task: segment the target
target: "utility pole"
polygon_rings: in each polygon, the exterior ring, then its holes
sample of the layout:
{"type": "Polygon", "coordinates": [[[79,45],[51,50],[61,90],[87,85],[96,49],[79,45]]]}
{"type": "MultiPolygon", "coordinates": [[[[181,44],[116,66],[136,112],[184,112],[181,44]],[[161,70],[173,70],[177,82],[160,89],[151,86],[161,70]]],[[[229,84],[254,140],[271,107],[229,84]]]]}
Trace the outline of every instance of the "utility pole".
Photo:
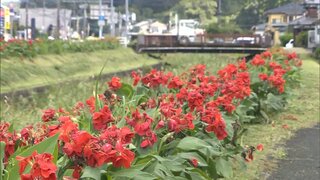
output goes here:
{"type": "Polygon", "coordinates": [[[102,20],[103,15],[102,14],[102,0],[99,0],[99,16],[98,20],[99,30],[99,38],[102,39],[103,38],[102,34],[103,28],[104,22],[103,24],[104,19],[102,20]]]}
{"type": "Polygon", "coordinates": [[[125,31],[125,37],[129,36],[128,35],[129,20],[129,15],[128,4],[128,0],[125,0],[125,8],[126,14],[126,18],[125,22],[126,20],[125,31]]]}
{"type": "Polygon", "coordinates": [[[218,3],[218,26],[220,26],[221,20],[221,0],[219,0],[218,3]]]}
{"type": "Polygon", "coordinates": [[[115,1],[111,0],[111,16],[110,20],[111,24],[111,35],[112,37],[115,36],[115,29],[114,14],[114,6],[113,2],[115,1]]]}
{"type": "Polygon", "coordinates": [[[57,19],[56,34],[55,32],[56,36],[56,39],[59,39],[60,35],[60,12],[61,4],[61,0],[58,0],[57,5],[57,19]]]}
{"type": "Polygon", "coordinates": [[[25,30],[26,28],[25,33],[25,38],[27,41],[28,37],[28,1],[30,0],[26,0],[25,4],[26,2],[25,7],[26,16],[25,23],[25,30]]]}
{"type": "Polygon", "coordinates": [[[47,0],[43,0],[43,7],[42,12],[43,10],[42,14],[43,12],[42,21],[42,33],[45,33],[45,5],[46,7],[45,1],[47,0]]]}

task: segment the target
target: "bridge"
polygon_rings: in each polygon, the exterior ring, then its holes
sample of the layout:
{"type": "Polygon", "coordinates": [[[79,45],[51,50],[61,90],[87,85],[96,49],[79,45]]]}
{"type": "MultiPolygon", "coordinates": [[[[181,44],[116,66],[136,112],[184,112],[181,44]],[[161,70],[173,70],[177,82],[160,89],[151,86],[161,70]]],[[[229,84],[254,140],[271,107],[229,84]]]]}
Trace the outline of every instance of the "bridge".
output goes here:
{"type": "Polygon", "coordinates": [[[205,34],[201,35],[197,35],[193,42],[188,41],[184,41],[178,40],[177,35],[139,35],[137,38],[137,42],[136,51],[140,53],[174,53],[178,52],[187,53],[233,53],[256,54],[260,53],[271,47],[271,37],[257,35],[247,34],[205,34]]]}

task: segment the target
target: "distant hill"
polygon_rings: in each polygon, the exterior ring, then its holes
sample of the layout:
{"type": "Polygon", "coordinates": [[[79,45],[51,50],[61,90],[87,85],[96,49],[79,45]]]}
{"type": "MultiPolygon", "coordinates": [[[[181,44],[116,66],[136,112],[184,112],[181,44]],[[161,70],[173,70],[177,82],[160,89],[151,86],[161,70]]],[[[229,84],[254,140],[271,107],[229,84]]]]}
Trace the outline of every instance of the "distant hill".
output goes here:
{"type": "MultiPolygon", "coordinates": [[[[170,12],[178,12],[180,18],[193,18],[198,19],[205,23],[212,23],[217,21],[217,15],[218,0],[129,0],[129,7],[131,12],[136,12],[138,20],[153,19],[158,19],[164,21],[168,20],[170,12]]],[[[237,24],[241,27],[247,29],[254,25],[265,21],[264,16],[264,12],[269,9],[271,9],[290,2],[301,2],[301,0],[221,0],[221,17],[237,24]]],[[[113,0],[118,12],[124,12],[124,8],[125,0],[113,0]]],[[[43,3],[43,0],[29,0],[29,7],[42,7],[43,3]]],[[[50,8],[56,7],[57,0],[46,0],[46,6],[50,8]]],[[[74,9],[74,3],[65,3],[61,6],[74,9]]],[[[21,5],[23,8],[25,0],[21,0],[21,5]]],[[[109,0],[102,0],[107,1],[109,0]]]]}

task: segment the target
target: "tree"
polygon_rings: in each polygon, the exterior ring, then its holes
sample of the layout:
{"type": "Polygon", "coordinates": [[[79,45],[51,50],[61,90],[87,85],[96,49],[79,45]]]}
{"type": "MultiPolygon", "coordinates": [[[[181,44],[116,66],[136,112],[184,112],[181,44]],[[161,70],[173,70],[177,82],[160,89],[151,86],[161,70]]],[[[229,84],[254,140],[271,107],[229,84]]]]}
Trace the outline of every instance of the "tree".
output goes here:
{"type": "Polygon", "coordinates": [[[196,1],[192,0],[180,0],[180,2],[172,9],[174,10],[179,14],[180,18],[197,19],[203,24],[209,24],[217,21],[216,14],[217,4],[215,0],[200,0],[196,1]]]}

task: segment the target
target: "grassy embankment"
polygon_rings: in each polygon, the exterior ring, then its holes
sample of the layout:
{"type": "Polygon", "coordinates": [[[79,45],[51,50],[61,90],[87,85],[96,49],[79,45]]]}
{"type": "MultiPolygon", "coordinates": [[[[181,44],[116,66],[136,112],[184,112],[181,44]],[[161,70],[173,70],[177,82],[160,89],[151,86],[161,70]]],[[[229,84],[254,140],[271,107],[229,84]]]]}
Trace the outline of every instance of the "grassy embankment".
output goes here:
{"type": "MultiPolygon", "coordinates": [[[[248,169],[244,172],[241,170],[235,172],[236,177],[232,179],[264,179],[270,171],[276,167],[276,159],[286,157],[285,149],[281,145],[285,140],[290,138],[296,130],[306,127],[312,126],[319,121],[319,64],[314,61],[308,55],[302,55],[304,61],[302,75],[302,87],[295,89],[292,93],[293,95],[289,102],[288,106],[284,112],[272,118],[273,124],[267,124],[247,125],[249,130],[244,136],[242,140],[242,144],[255,145],[259,143],[264,144],[265,150],[259,153],[255,153],[255,160],[248,164],[248,169]],[[283,128],[283,125],[287,125],[289,128],[283,128]]],[[[94,82],[86,82],[82,82],[74,83],[70,82],[59,88],[54,87],[44,94],[40,95],[35,95],[28,100],[24,98],[18,98],[14,101],[7,103],[1,102],[1,120],[12,121],[16,124],[18,128],[28,123],[40,121],[41,109],[52,107],[71,107],[76,101],[83,101],[91,95],[94,89],[94,82]]],[[[211,71],[215,71],[230,62],[234,62],[239,55],[223,55],[201,54],[170,54],[162,58],[171,65],[165,66],[170,70],[176,72],[180,72],[184,71],[192,65],[201,63],[206,64],[211,71]]],[[[101,87],[106,86],[102,83],[108,80],[103,80],[99,83],[101,87]]]]}
{"type": "Polygon", "coordinates": [[[104,50],[87,53],[66,53],[62,55],[40,55],[31,60],[26,59],[20,60],[19,58],[1,59],[1,93],[12,91],[40,86],[77,79],[84,79],[99,74],[99,73],[104,65],[103,73],[111,73],[135,68],[143,66],[147,66],[158,63],[157,61],[145,55],[136,54],[132,50],[128,49],[119,48],[114,50],[104,50]]]}
{"type": "MultiPolygon", "coordinates": [[[[103,73],[113,72],[154,64],[160,61],[150,58],[146,55],[139,55],[130,50],[122,50],[113,50],[105,52],[99,52],[88,54],[69,54],[65,56],[46,56],[38,57],[32,62],[7,60],[1,61],[1,65],[4,64],[1,68],[1,75],[4,74],[1,80],[6,79],[11,85],[1,85],[1,88],[8,90],[14,87],[15,89],[28,87],[37,86],[39,81],[45,84],[51,83],[55,83],[81,76],[86,77],[99,73],[104,63],[106,63],[103,73]],[[11,68],[10,64],[16,64],[11,68]],[[60,69],[56,70],[57,65],[60,69]],[[25,78],[22,74],[29,77],[25,78]]],[[[27,124],[40,121],[42,110],[50,107],[55,108],[63,107],[67,109],[72,108],[75,103],[79,101],[85,101],[88,97],[92,95],[95,88],[95,81],[88,81],[83,80],[75,82],[68,81],[62,85],[50,87],[44,94],[35,94],[34,92],[30,98],[15,97],[6,101],[1,101],[1,115],[0,120],[2,120],[14,122],[16,128],[18,129],[27,124]]],[[[193,65],[201,63],[207,64],[209,69],[213,70],[217,70],[231,61],[235,61],[240,55],[194,54],[169,54],[162,57],[162,61],[171,64],[165,67],[176,72],[182,72],[193,65]]],[[[106,87],[105,82],[109,79],[102,79],[99,83],[99,93],[103,93],[106,87]]],[[[123,81],[130,81],[126,77],[123,81]]]]}
{"type": "Polygon", "coordinates": [[[304,128],[311,127],[320,122],[320,109],[319,111],[320,103],[320,80],[320,65],[312,58],[306,54],[300,54],[301,58],[303,59],[301,87],[296,89],[292,92],[292,96],[289,100],[288,105],[285,111],[277,115],[272,118],[272,124],[267,124],[247,125],[249,132],[243,136],[243,143],[248,145],[262,143],[265,148],[263,152],[255,153],[255,161],[248,163],[247,171],[242,171],[240,170],[235,173],[237,175],[232,179],[237,180],[266,179],[273,170],[277,168],[277,160],[281,159],[286,157],[286,150],[284,146],[285,141],[292,137],[297,130],[304,128]]]}

